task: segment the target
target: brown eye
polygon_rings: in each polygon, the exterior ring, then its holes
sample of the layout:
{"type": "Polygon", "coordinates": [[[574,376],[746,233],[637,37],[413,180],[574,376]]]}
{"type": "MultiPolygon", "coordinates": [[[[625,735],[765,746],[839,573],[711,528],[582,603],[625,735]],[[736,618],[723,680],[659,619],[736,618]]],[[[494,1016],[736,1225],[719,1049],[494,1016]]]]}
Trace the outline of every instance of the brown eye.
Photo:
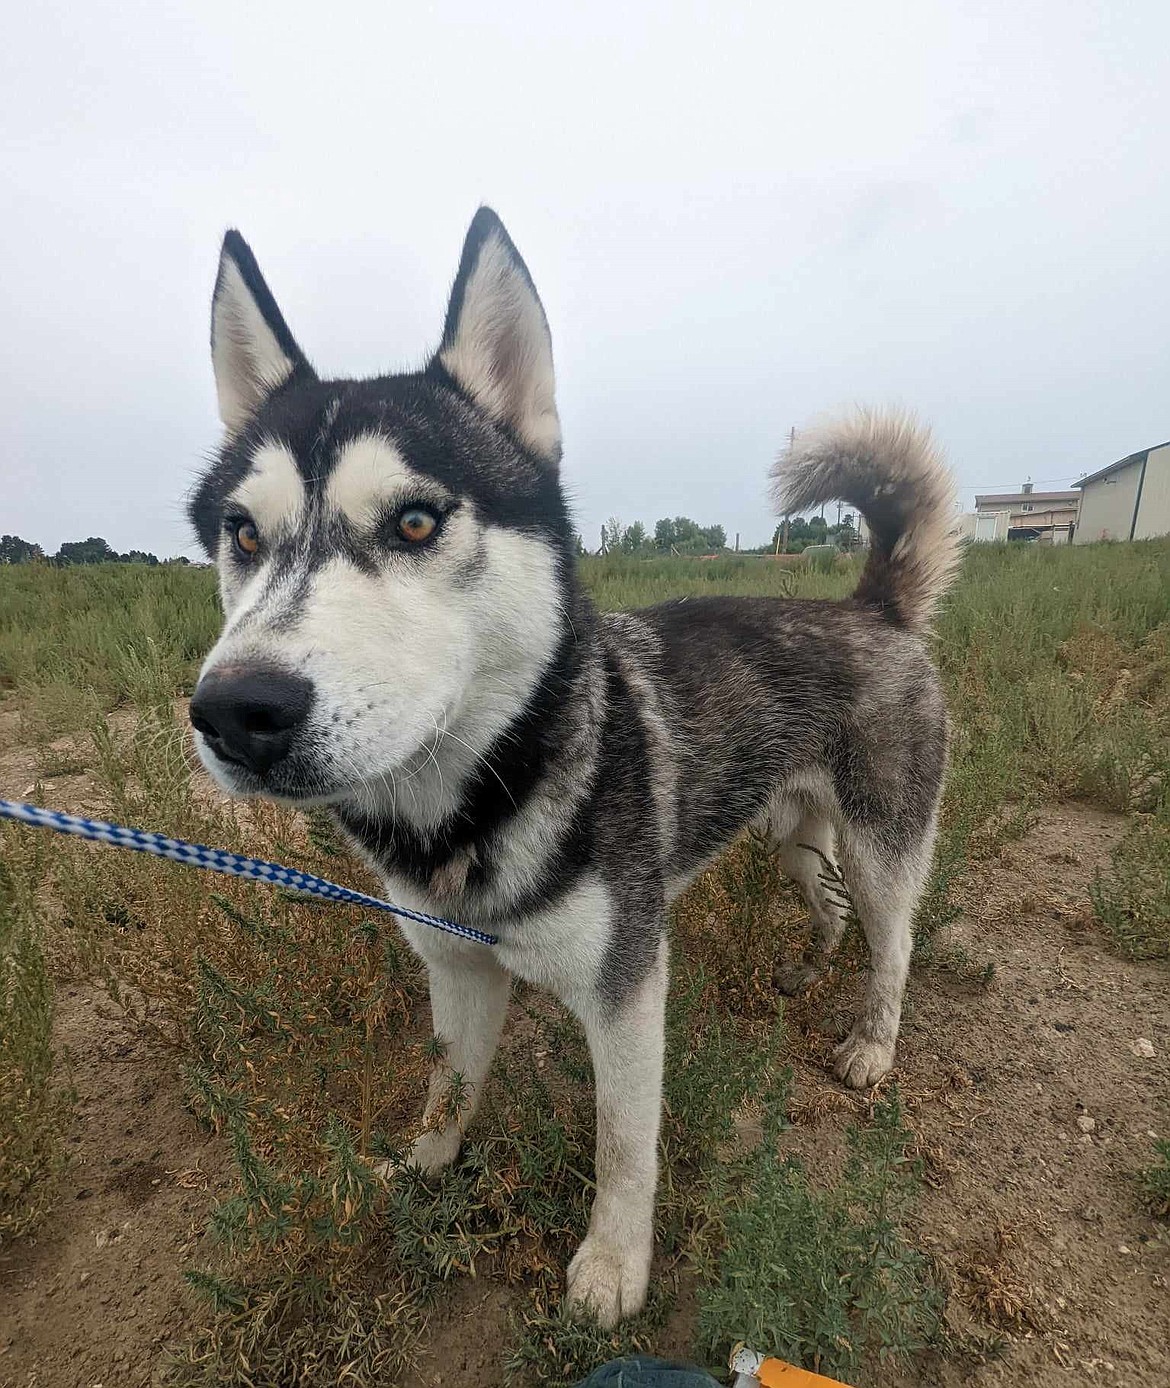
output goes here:
{"type": "Polygon", "coordinates": [[[430,538],[434,533],[438,524],[438,517],[426,507],[409,507],[402,512],[397,521],[397,532],[402,539],[413,544],[420,543],[430,538]]]}
{"type": "Polygon", "coordinates": [[[243,521],[236,524],[233,531],[233,538],[237,551],[245,557],[250,558],[256,554],[259,548],[259,536],[255,525],[250,521],[243,521]]]}

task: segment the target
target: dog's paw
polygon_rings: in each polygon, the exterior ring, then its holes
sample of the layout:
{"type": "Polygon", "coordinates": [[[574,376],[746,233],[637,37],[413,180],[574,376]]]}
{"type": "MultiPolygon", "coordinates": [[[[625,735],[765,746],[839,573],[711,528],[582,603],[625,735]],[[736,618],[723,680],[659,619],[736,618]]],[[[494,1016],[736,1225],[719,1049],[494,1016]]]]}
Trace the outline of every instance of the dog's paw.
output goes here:
{"type": "Polygon", "coordinates": [[[822,968],[814,964],[796,962],[785,965],[777,965],[773,974],[773,981],[778,990],[786,996],[795,996],[808,990],[823,974],[822,968]]]}
{"type": "Polygon", "coordinates": [[[848,1086],[855,1089],[871,1088],[893,1068],[895,1049],[894,1044],[852,1034],[834,1050],[834,1074],[848,1086]]]}
{"type": "MultiPolygon", "coordinates": [[[[450,1124],[445,1129],[425,1132],[414,1141],[399,1166],[412,1167],[427,1175],[435,1174],[451,1165],[457,1159],[462,1143],[462,1134],[457,1124],[450,1124]]],[[[378,1165],[388,1169],[380,1174],[389,1175],[392,1169],[399,1169],[395,1164],[385,1162],[378,1165]]]]}
{"type": "Polygon", "coordinates": [[[604,1329],[611,1329],[623,1318],[636,1314],[644,1307],[647,1294],[652,1253],[652,1239],[643,1246],[635,1246],[634,1242],[609,1242],[589,1234],[581,1245],[569,1266],[567,1277],[567,1303],[572,1314],[594,1317],[604,1329]]]}

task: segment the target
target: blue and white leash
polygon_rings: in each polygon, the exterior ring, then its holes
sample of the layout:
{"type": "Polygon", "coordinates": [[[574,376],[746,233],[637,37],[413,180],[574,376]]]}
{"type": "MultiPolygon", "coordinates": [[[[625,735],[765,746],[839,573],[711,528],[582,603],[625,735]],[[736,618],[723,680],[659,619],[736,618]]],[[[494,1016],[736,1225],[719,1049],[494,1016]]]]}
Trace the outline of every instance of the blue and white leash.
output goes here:
{"type": "Polygon", "coordinates": [[[497,936],[441,918],[418,912],[354,891],[307,872],[300,872],[272,862],[240,855],[151,832],[67,814],[26,803],[0,799],[0,819],[7,819],[168,859],[181,864],[281,886],[326,900],[348,903],[390,912],[402,918],[424,924],[465,939],[488,945],[498,944],[497,936]]]}

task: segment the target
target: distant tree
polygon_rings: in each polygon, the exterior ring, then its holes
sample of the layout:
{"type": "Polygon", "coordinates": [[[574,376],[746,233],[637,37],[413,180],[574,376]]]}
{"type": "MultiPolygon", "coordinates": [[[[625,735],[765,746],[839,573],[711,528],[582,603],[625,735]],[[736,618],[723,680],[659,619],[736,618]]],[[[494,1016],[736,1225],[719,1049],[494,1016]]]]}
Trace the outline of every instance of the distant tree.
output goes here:
{"type": "Polygon", "coordinates": [[[151,565],[156,565],[160,562],[154,554],[137,550],[132,550],[120,556],[116,556],[121,562],[151,565]]]}
{"type": "Polygon", "coordinates": [[[836,539],[837,546],[842,552],[849,553],[856,549],[860,543],[860,538],[855,524],[854,517],[850,514],[846,514],[837,530],[836,539]]]}
{"type": "MultiPolygon", "coordinates": [[[[831,527],[821,516],[815,516],[810,519],[799,517],[790,517],[789,526],[787,553],[800,553],[810,544],[824,544],[837,534],[837,527],[831,527]]],[[[773,532],[771,549],[774,551],[783,534],[783,520],[773,532]]]]}
{"type": "Polygon", "coordinates": [[[656,522],[651,543],[654,550],[664,554],[674,550],[684,554],[701,554],[726,548],[726,533],[721,524],[703,528],[696,521],[684,516],[672,518],[662,518],[656,522]]]}
{"type": "Polygon", "coordinates": [[[804,525],[803,519],[788,517],[780,521],[774,529],[769,549],[773,552],[783,552],[792,553],[801,551],[805,542],[802,532],[804,525]],[[787,534],[784,533],[787,525],[787,534]]]}
{"type": "Polygon", "coordinates": [[[56,563],[63,565],[88,564],[115,561],[119,557],[102,537],[90,537],[83,541],[63,543],[54,558],[56,563]]]}
{"type": "Polygon", "coordinates": [[[619,518],[612,515],[602,528],[602,545],[605,553],[615,553],[621,550],[625,527],[619,518]]]}
{"type": "Polygon", "coordinates": [[[687,517],[675,517],[674,523],[675,538],[674,542],[677,547],[687,552],[695,552],[704,545],[705,541],[702,531],[697,522],[687,517]]]}
{"type": "MultiPolygon", "coordinates": [[[[797,542],[808,542],[809,538],[808,522],[803,518],[799,516],[788,518],[788,538],[791,545],[797,542]]],[[[777,526],[773,534],[773,546],[782,535],[784,524],[783,519],[777,526]]]]}
{"type": "Polygon", "coordinates": [[[641,552],[647,547],[648,537],[646,529],[642,522],[636,521],[625,530],[621,538],[621,549],[628,554],[636,554],[641,552]]]}
{"type": "MultiPolygon", "coordinates": [[[[187,556],[179,555],[167,559],[164,563],[171,565],[189,566],[191,562],[187,556]]],[[[580,544],[580,536],[577,537],[578,544],[580,544]]],[[[580,549],[578,552],[582,552],[580,549]]]]}
{"type": "Polygon", "coordinates": [[[39,545],[25,540],[18,536],[6,534],[0,537],[0,564],[18,564],[30,562],[44,558],[43,550],[39,545]]]}

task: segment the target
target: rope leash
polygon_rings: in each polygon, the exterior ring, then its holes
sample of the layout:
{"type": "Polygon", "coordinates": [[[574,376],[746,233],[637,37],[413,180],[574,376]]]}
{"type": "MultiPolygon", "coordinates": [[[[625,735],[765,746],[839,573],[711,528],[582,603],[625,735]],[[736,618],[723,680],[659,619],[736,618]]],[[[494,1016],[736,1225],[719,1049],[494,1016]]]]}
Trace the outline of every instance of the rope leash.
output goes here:
{"type": "Polygon", "coordinates": [[[498,944],[497,936],[441,918],[422,913],[361,893],[306,872],[300,872],[272,862],[240,855],[151,832],[67,814],[26,803],[0,799],[0,818],[153,855],[188,866],[277,885],[326,900],[343,902],[385,911],[414,922],[424,924],[459,937],[488,945],[498,944]]]}

